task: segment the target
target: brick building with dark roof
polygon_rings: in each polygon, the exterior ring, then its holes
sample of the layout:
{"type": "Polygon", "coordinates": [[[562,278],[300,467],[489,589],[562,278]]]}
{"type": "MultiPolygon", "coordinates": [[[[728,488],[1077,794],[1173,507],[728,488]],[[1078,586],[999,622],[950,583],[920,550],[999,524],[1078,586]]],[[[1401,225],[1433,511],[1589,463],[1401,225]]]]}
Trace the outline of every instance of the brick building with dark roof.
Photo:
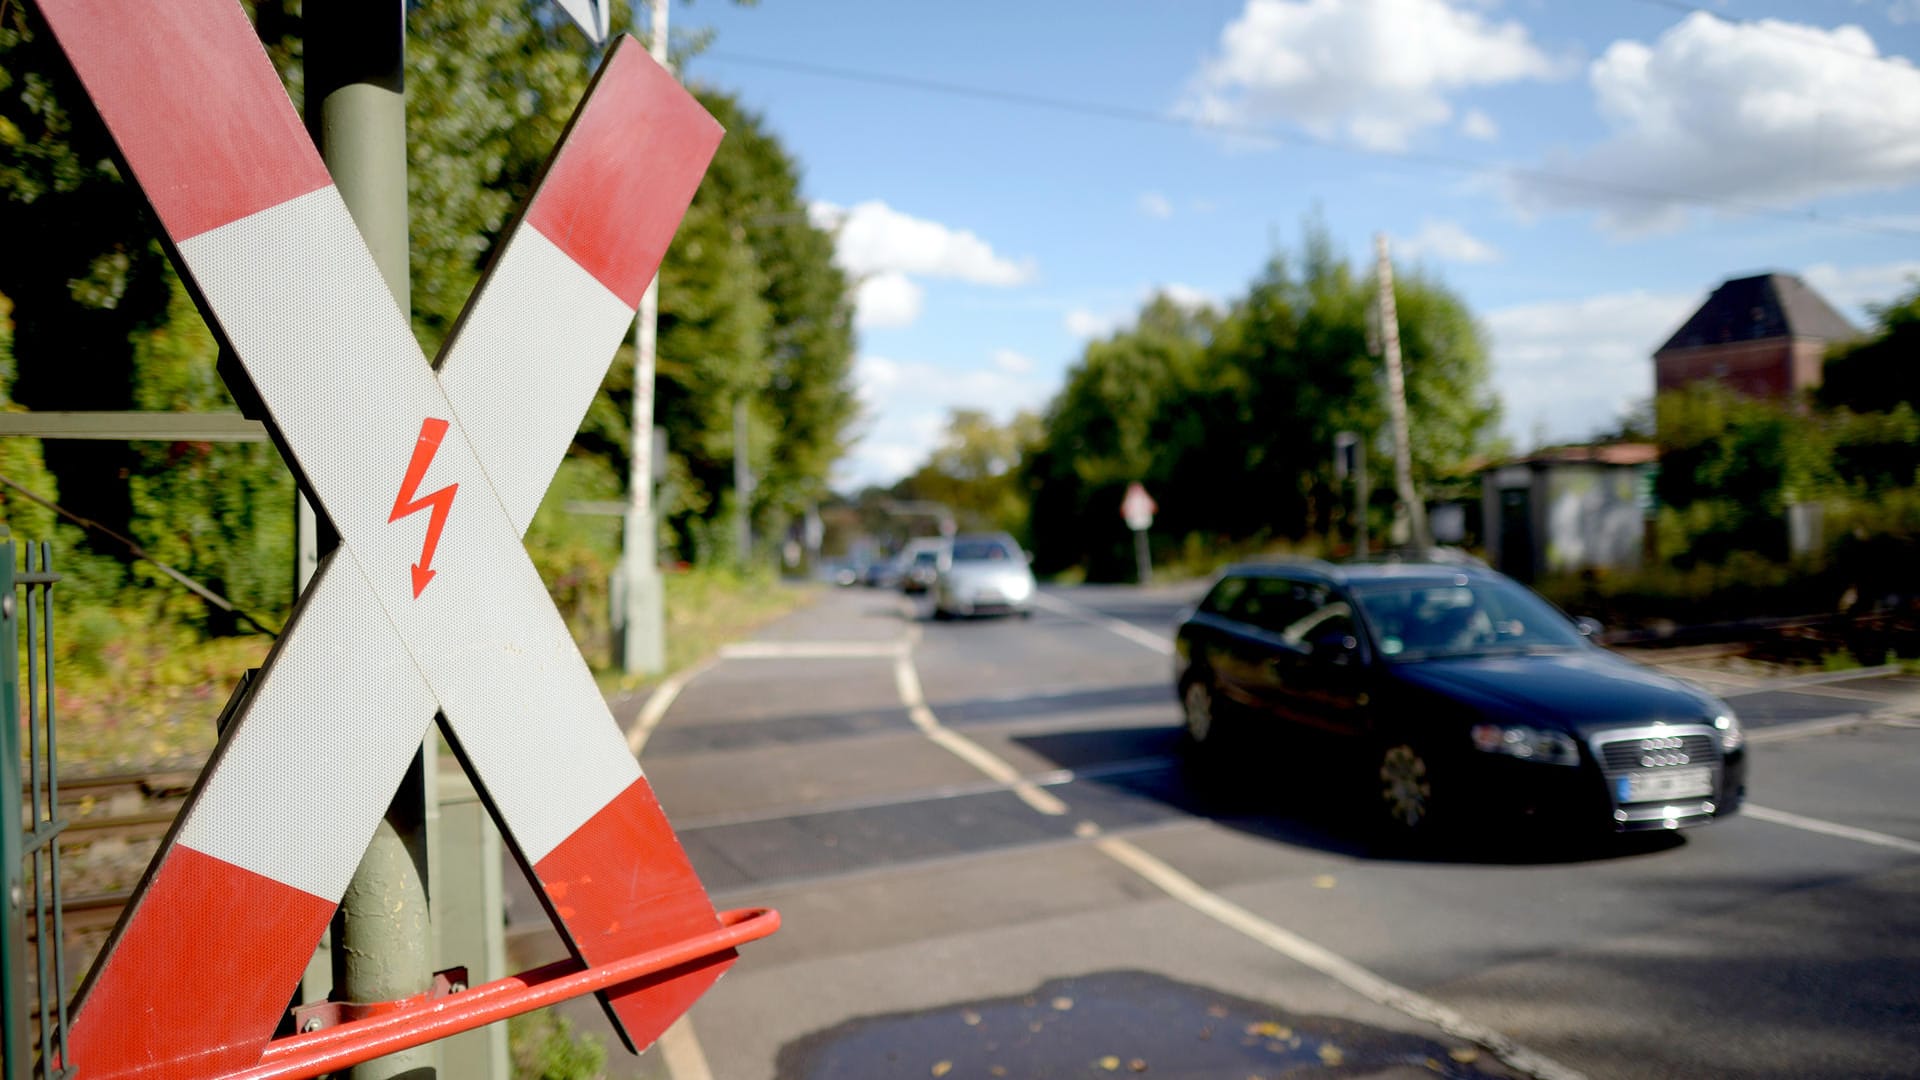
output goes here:
{"type": "Polygon", "coordinates": [[[1703,381],[1716,382],[1748,396],[1778,398],[1819,385],[1826,351],[1831,343],[1857,338],[1861,332],[1823,298],[1793,274],[1772,273],[1725,281],[1654,355],[1657,394],[1703,381]]]}

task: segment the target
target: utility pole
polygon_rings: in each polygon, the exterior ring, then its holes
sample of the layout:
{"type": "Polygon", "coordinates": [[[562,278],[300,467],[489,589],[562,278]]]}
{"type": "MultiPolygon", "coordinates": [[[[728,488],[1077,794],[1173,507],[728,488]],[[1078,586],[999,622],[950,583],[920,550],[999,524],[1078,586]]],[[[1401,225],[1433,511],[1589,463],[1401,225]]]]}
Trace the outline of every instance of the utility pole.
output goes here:
{"type": "Polygon", "coordinates": [[[1409,427],[1391,266],[1386,233],[1376,233],[1377,273],[1379,290],[1378,311],[1388,383],[1388,402],[1395,447],[1394,470],[1397,500],[1408,524],[1410,544],[1417,549],[1424,549],[1430,546],[1424,508],[1415,489],[1411,475],[1409,427]]]}
{"type": "MultiPolygon", "coordinates": [[[[338,0],[309,7],[306,17],[306,121],[342,197],[402,312],[410,309],[404,72],[405,6],[402,0],[338,0]]],[[[332,927],[333,999],[361,1003],[391,1001],[427,992],[432,986],[432,939],[427,890],[427,828],[434,756],[418,752],[342,899],[332,927]]],[[[431,1044],[402,1051],[352,1068],[353,1080],[423,1080],[437,1075],[438,1054],[431,1044]]]]}
{"type": "MultiPolygon", "coordinates": [[[[665,669],[663,585],[658,565],[653,500],[653,437],[658,301],[658,275],[643,293],[635,324],[635,368],[631,432],[629,495],[624,534],[621,640],[621,669],[630,674],[655,674],[665,669]]],[[[668,67],[668,0],[646,0],[650,11],[649,52],[663,68],[668,67]]],[[[633,21],[639,22],[638,0],[633,21]]]]}
{"type": "Polygon", "coordinates": [[[753,485],[749,457],[748,399],[743,395],[736,398],[733,409],[733,461],[737,556],[742,566],[750,564],[752,554],[751,499],[753,485]]]}

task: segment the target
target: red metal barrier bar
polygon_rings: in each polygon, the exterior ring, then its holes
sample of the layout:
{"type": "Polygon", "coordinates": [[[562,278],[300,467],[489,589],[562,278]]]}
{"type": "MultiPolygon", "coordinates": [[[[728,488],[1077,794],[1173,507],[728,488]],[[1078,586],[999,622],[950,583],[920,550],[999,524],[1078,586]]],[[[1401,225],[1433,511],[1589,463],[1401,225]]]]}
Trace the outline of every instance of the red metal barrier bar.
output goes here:
{"type": "Polygon", "coordinates": [[[296,1080],[318,1076],[599,990],[685,965],[772,934],[780,925],[779,913],[771,909],[738,909],[720,914],[722,929],[609,963],[583,968],[576,960],[564,960],[450,995],[314,1033],[292,1035],[269,1043],[259,1065],[221,1076],[221,1080],[296,1080]]]}

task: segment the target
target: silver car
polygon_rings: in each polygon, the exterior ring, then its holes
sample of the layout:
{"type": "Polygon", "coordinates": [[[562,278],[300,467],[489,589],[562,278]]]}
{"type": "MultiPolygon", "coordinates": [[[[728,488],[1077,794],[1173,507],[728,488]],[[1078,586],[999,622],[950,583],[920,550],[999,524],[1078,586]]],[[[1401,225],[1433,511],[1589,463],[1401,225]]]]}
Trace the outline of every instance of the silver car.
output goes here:
{"type": "Polygon", "coordinates": [[[1036,587],[1026,554],[1012,538],[1004,534],[964,534],[955,537],[942,559],[933,590],[933,613],[936,618],[1007,612],[1030,617],[1036,587]]]}

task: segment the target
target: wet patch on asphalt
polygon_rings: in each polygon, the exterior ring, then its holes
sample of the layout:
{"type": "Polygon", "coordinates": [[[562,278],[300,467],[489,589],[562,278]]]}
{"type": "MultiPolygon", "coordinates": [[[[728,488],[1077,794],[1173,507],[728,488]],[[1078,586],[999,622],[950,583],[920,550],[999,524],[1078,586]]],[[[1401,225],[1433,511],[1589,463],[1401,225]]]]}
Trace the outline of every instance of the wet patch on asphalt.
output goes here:
{"type": "Polygon", "coordinates": [[[1505,1078],[1516,1075],[1479,1048],[1325,1016],[1294,1015],[1255,1001],[1141,971],[1113,971],[1050,981],[1027,994],[853,1020],[789,1043],[780,1051],[775,1074],[787,1080],[840,1080],[847,1077],[1090,1078],[1139,1075],[1214,1080],[1306,1076],[1505,1078]]]}

